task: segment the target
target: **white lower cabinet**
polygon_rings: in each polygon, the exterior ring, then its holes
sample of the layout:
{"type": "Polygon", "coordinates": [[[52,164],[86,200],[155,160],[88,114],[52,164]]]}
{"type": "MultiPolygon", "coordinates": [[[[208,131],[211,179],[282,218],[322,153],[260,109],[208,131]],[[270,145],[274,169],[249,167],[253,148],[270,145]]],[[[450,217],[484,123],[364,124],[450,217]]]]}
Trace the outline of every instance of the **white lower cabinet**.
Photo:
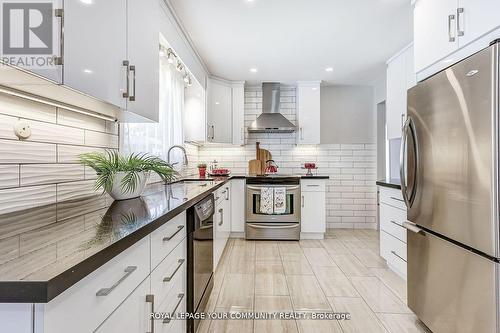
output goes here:
{"type": "Polygon", "coordinates": [[[229,184],[227,184],[216,191],[216,197],[220,198],[216,202],[216,206],[214,214],[214,243],[213,254],[214,264],[214,272],[217,267],[229,237],[231,229],[231,190],[229,184]]]}
{"type": "Polygon", "coordinates": [[[231,233],[236,234],[240,236],[244,236],[245,228],[245,179],[234,179],[230,181],[231,187],[231,193],[230,197],[231,205],[231,233]]]}
{"type": "MultiPolygon", "coordinates": [[[[148,277],[128,297],[95,332],[100,333],[118,332],[123,333],[152,332],[151,328],[154,322],[148,318],[151,311],[151,303],[147,302],[146,294],[147,296],[149,294],[150,286],[150,281],[148,277]]],[[[74,328],[70,331],[74,332],[74,328]]]]}
{"type": "Polygon", "coordinates": [[[51,333],[67,332],[67,327],[72,327],[72,332],[76,333],[80,332],[87,333],[95,329],[117,308],[150,273],[150,238],[146,237],[126,250],[45,305],[44,314],[44,333],[51,333]]]}
{"type": "Polygon", "coordinates": [[[326,230],[326,181],[319,179],[309,179],[311,180],[301,179],[301,238],[306,239],[322,239],[326,230]]]}
{"type": "MultiPolygon", "coordinates": [[[[187,273],[187,257],[186,214],[183,212],[127,249],[48,303],[37,305],[35,329],[28,332],[35,333],[66,333],[70,327],[73,333],[100,332],[98,333],[119,332],[125,333],[154,332],[184,333],[186,329],[186,320],[151,320],[151,312],[174,314],[186,311],[187,273]]],[[[22,314],[31,317],[31,305],[22,314]]],[[[17,310],[21,307],[14,304],[5,309],[17,310]]]]}
{"type": "Polygon", "coordinates": [[[385,187],[379,187],[380,201],[379,205],[380,213],[380,256],[386,260],[388,267],[406,280],[407,272],[407,249],[406,230],[402,225],[406,220],[406,210],[400,200],[401,194],[399,190],[385,187]]]}

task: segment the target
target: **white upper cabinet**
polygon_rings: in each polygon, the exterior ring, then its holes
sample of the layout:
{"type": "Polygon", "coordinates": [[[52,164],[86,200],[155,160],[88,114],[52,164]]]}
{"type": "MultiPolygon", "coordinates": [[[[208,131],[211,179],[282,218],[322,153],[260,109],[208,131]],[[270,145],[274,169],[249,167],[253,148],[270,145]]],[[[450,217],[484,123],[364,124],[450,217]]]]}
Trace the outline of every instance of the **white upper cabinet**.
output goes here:
{"type": "Polygon", "coordinates": [[[210,79],[207,86],[208,94],[207,127],[207,142],[226,143],[232,143],[232,92],[231,85],[227,83],[218,80],[210,79]]]}
{"type": "Polygon", "coordinates": [[[414,47],[411,45],[401,51],[387,62],[387,88],[386,111],[387,135],[388,139],[398,138],[401,137],[401,131],[406,113],[407,99],[407,90],[414,86],[416,83],[416,78],[413,63],[414,56],[413,53],[414,47]]]}
{"type": "Polygon", "coordinates": [[[193,84],[185,89],[184,123],[185,141],[203,142],[207,139],[206,132],[207,128],[206,115],[206,95],[205,90],[197,80],[193,79],[193,84]]]}
{"type": "Polygon", "coordinates": [[[127,26],[127,2],[122,0],[96,0],[91,2],[75,1],[65,1],[64,44],[64,84],[70,87],[92,96],[120,107],[126,109],[126,99],[122,96],[126,89],[126,69],[123,65],[123,61],[127,59],[127,40],[126,36],[127,26]]]}
{"type": "Polygon", "coordinates": [[[244,145],[245,135],[244,112],[244,82],[232,83],[232,144],[237,145],[244,145]]]}
{"type": "Polygon", "coordinates": [[[500,10],[500,0],[417,0],[414,9],[414,35],[415,57],[415,67],[419,81],[472,54],[487,46],[489,42],[499,37],[500,31],[496,30],[500,25],[498,14],[500,10]]]}
{"type": "Polygon", "coordinates": [[[320,81],[314,81],[312,82],[298,82],[296,95],[297,97],[297,119],[298,123],[297,144],[320,144],[320,81]]]}
{"type": "Polygon", "coordinates": [[[414,14],[414,35],[415,57],[415,68],[417,72],[423,69],[457,49],[458,45],[457,31],[456,27],[457,19],[457,0],[419,0],[415,3],[414,14]]]}
{"type": "Polygon", "coordinates": [[[459,37],[459,46],[462,47],[494,29],[500,26],[500,21],[499,17],[500,9],[500,0],[458,0],[457,19],[457,29],[459,37]]]}
{"type": "Polygon", "coordinates": [[[158,0],[127,0],[127,59],[129,62],[129,76],[127,110],[146,118],[156,122],[159,120],[159,13],[160,9],[158,0]]]}

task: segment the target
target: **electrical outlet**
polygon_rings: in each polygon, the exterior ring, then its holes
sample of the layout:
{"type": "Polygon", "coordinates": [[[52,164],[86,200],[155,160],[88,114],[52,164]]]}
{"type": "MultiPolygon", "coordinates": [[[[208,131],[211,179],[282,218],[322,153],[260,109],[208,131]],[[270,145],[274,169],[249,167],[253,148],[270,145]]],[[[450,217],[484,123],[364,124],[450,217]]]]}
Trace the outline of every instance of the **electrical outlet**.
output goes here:
{"type": "Polygon", "coordinates": [[[15,124],[14,129],[14,131],[16,136],[21,139],[28,139],[31,135],[31,128],[29,123],[25,121],[19,121],[15,124]]]}

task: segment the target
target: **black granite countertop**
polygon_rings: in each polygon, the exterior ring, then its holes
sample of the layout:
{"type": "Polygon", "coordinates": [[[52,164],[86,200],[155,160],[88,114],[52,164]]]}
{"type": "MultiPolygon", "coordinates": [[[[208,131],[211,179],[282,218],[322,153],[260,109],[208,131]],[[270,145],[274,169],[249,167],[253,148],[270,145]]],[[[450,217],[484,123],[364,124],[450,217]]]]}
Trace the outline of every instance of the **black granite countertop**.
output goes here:
{"type": "Polygon", "coordinates": [[[401,184],[399,179],[383,179],[375,181],[377,182],[375,183],[380,186],[388,187],[397,189],[401,189],[401,184]]]}
{"type": "Polygon", "coordinates": [[[0,302],[29,302],[44,303],[49,301],[150,233],[224,184],[229,179],[221,179],[210,181],[188,181],[165,185],[161,183],[149,185],[141,198],[113,202],[107,195],[95,195],[84,199],[59,203],[18,212],[0,215],[0,302]]]}
{"type": "MultiPolygon", "coordinates": [[[[228,177],[218,177],[201,179],[196,176],[186,177],[175,183],[168,185],[161,183],[148,185],[142,197],[123,201],[114,201],[108,196],[99,194],[81,199],[0,215],[0,302],[28,302],[45,303],[54,298],[123,251],[205,197],[231,179],[243,179],[261,177],[242,174],[235,174],[228,177]]],[[[303,176],[297,175],[288,177],[307,179],[328,179],[328,176],[303,176]]]]}

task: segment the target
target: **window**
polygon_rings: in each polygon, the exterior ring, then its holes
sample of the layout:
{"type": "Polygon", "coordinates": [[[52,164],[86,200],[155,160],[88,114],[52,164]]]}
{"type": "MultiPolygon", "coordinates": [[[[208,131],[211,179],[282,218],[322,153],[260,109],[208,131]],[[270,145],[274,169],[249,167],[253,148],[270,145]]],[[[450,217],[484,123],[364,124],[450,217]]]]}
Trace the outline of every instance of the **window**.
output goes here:
{"type": "MultiPolygon", "coordinates": [[[[135,153],[149,153],[166,160],[168,149],[173,145],[182,145],[184,140],[183,129],[184,93],[184,82],[181,75],[164,57],[160,57],[160,80],[159,123],[130,123],[122,124],[121,139],[122,137],[122,152],[126,154],[135,153]]],[[[182,166],[182,153],[177,149],[171,153],[171,163],[179,162],[182,166]]]]}

